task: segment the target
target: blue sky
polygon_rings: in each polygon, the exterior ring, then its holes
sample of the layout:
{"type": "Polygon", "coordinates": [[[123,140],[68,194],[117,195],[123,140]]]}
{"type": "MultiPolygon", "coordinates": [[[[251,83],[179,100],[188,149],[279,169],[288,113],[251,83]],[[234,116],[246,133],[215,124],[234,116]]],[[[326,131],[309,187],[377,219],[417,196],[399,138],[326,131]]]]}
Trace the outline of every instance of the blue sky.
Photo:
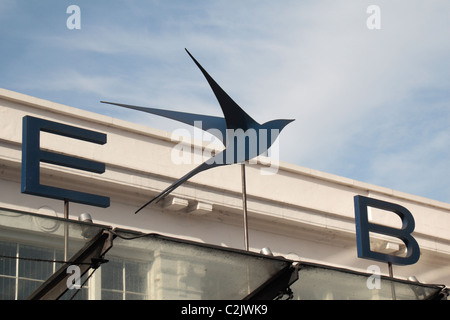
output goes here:
{"type": "Polygon", "coordinates": [[[0,41],[2,50],[0,87],[60,103],[168,131],[174,130],[178,124],[153,116],[99,103],[104,100],[221,116],[220,109],[206,81],[183,49],[188,49],[233,99],[260,123],[276,118],[296,118],[280,135],[279,160],[322,171],[450,203],[450,40],[450,1],[387,0],[245,1],[230,0],[202,1],[160,0],[149,1],[61,0],[1,0],[0,5],[0,41]],[[67,29],[67,7],[74,4],[81,8],[81,30],[67,29]],[[369,29],[366,23],[371,14],[366,11],[371,4],[380,7],[380,29],[369,29]]]}

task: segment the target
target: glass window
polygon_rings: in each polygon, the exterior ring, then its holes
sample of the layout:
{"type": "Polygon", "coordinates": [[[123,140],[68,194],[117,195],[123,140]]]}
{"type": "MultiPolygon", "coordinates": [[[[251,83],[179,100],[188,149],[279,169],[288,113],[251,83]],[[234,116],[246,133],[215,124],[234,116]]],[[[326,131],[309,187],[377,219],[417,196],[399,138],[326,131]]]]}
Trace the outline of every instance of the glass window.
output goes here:
{"type": "MultiPolygon", "coordinates": [[[[157,235],[143,235],[127,230],[115,230],[126,238],[118,237],[114,239],[114,245],[104,258],[110,261],[100,266],[81,290],[68,290],[62,299],[70,299],[76,292],[75,299],[239,299],[245,297],[290,263],[278,259],[205,245],[157,235]]],[[[73,222],[67,222],[60,219],[0,209],[0,223],[2,230],[0,237],[0,263],[0,299],[26,299],[33,291],[53,274],[61,265],[55,261],[63,261],[64,241],[64,224],[69,223],[69,258],[82,248],[92,235],[88,235],[85,228],[93,228],[94,234],[109,227],[73,222]]],[[[94,270],[90,269],[81,282],[94,270]]]]}
{"type": "Polygon", "coordinates": [[[139,300],[146,299],[147,285],[147,277],[148,269],[147,264],[118,258],[114,258],[108,257],[109,262],[101,266],[101,274],[102,300],[139,300]]]}
{"type": "MultiPolygon", "coordinates": [[[[29,245],[0,241],[0,300],[21,300],[25,299],[32,293],[62,265],[55,261],[62,261],[63,253],[59,250],[49,248],[45,248],[29,245]]],[[[86,285],[75,295],[75,290],[69,290],[61,299],[70,299],[73,295],[75,300],[87,299],[88,294],[86,285]]]]}
{"type": "Polygon", "coordinates": [[[7,257],[16,257],[17,245],[15,244],[4,242],[0,242],[0,251],[2,255],[0,259],[0,276],[14,276],[15,274],[16,265],[16,261],[17,260],[13,259],[7,257]]]}
{"type": "Polygon", "coordinates": [[[15,288],[16,282],[15,278],[16,270],[16,259],[8,258],[9,257],[15,257],[17,252],[17,245],[15,244],[4,242],[0,242],[0,252],[2,256],[0,259],[0,300],[10,300],[15,298],[15,288]]]}
{"type": "MultiPolygon", "coordinates": [[[[222,248],[185,241],[157,235],[144,235],[136,237],[135,233],[117,229],[115,233],[124,236],[115,238],[114,245],[108,253],[123,259],[123,273],[119,276],[120,271],[114,269],[122,268],[117,264],[108,266],[111,257],[108,263],[102,266],[102,277],[107,268],[111,268],[110,274],[115,274],[115,281],[125,280],[122,286],[126,290],[125,298],[168,299],[243,299],[281,270],[291,263],[286,260],[222,248]],[[145,262],[138,262],[137,257],[145,262]],[[144,292],[147,287],[149,292],[144,292]]],[[[117,283],[113,286],[117,288],[121,285],[117,283]]],[[[105,275],[106,279],[112,279],[105,275]]],[[[105,288],[103,281],[101,286],[105,288]]],[[[107,285],[112,288],[112,284],[107,285]]]]}
{"type": "MultiPolygon", "coordinates": [[[[277,276],[292,264],[290,260],[188,241],[152,234],[147,235],[125,230],[115,230],[114,244],[105,257],[109,262],[103,264],[95,272],[92,268],[84,275],[80,282],[84,287],[80,290],[68,290],[61,298],[118,300],[133,299],[214,299],[227,300],[242,299],[259,289],[266,288],[267,282],[277,276]],[[84,284],[84,280],[93,273],[91,279],[84,284]]],[[[63,260],[63,224],[61,220],[35,216],[17,212],[11,213],[0,209],[0,224],[2,228],[0,235],[0,299],[25,299],[57,270],[62,266],[58,262],[63,260]]],[[[306,263],[299,263],[299,279],[290,286],[295,299],[424,299],[432,297],[443,289],[437,286],[426,285],[381,277],[379,288],[372,288],[367,284],[369,275],[342,269],[306,263]]],[[[91,228],[98,232],[107,228],[103,226],[86,225],[70,222],[70,231],[69,258],[81,249],[90,238],[85,231],[91,228]]]]}
{"type": "Polygon", "coordinates": [[[61,253],[56,250],[47,248],[43,248],[35,246],[0,241],[0,250],[1,254],[0,263],[0,297],[2,300],[11,299],[25,299],[55,271],[56,265],[54,261],[61,253]]]}
{"type": "Polygon", "coordinates": [[[147,264],[134,262],[124,262],[125,276],[125,287],[127,296],[127,300],[130,299],[144,299],[147,288],[147,277],[148,269],[147,264]]]}
{"type": "Polygon", "coordinates": [[[38,261],[38,259],[46,260],[50,261],[54,259],[54,250],[36,247],[37,246],[23,245],[19,245],[19,257],[23,257],[37,260],[19,260],[19,277],[28,279],[41,280],[46,280],[53,272],[53,264],[46,261],[38,261]]]}
{"type": "Polygon", "coordinates": [[[15,291],[16,287],[15,283],[15,279],[13,278],[4,277],[0,276],[0,300],[14,300],[15,298],[15,291]]]}
{"type": "MultiPolygon", "coordinates": [[[[69,226],[69,258],[84,246],[91,237],[101,230],[105,229],[104,226],[87,223],[73,222],[67,222],[63,219],[56,218],[0,208],[0,224],[2,231],[0,235],[0,300],[25,299],[57,270],[61,267],[64,259],[64,244],[65,224],[69,226]]],[[[62,299],[70,299],[73,295],[75,299],[88,299],[88,281],[81,290],[68,290],[62,299]]],[[[81,284],[87,278],[88,274],[81,278],[81,284]]]]}

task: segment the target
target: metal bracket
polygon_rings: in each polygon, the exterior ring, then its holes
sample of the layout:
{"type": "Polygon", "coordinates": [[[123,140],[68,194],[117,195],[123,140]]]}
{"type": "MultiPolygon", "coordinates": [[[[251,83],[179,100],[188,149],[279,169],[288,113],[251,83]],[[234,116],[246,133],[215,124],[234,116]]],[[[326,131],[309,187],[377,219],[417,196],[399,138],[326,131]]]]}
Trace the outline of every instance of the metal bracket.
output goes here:
{"type": "Polygon", "coordinates": [[[242,300],[271,300],[276,299],[285,294],[291,295],[290,287],[294,282],[298,280],[298,272],[299,268],[297,264],[293,264],[284,268],[255,290],[242,300]]]}
{"type": "Polygon", "coordinates": [[[96,235],[68,261],[59,269],[27,298],[27,300],[58,300],[68,289],[67,280],[73,274],[67,272],[67,267],[75,265],[80,268],[80,277],[82,276],[92,268],[96,269],[103,263],[108,261],[103,258],[107,251],[112,247],[115,236],[110,230],[103,229],[96,235]]]}

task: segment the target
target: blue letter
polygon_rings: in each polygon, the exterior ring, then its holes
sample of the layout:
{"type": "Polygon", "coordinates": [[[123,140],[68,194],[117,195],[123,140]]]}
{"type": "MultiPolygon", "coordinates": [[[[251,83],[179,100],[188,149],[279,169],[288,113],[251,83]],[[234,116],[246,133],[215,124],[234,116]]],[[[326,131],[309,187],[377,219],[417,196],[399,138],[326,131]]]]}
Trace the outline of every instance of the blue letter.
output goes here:
{"type": "Polygon", "coordinates": [[[358,257],[363,258],[400,265],[407,265],[416,263],[420,256],[420,251],[418,243],[411,235],[415,227],[415,223],[412,214],[405,208],[396,204],[362,196],[354,196],[355,210],[355,217],[358,257]],[[382,234],[400,239],[405,243],[407,250],[406,256],[402,257],[376,252],[370,250],[370,243],[369,232],[382,234]],[[393,228],[369,222],[367,214],[367,206],[393,212],[401,218],[402,222],[402,229],[393,228]]]}
{"type": "Polygon", "coordinates": [[[22,162],[22,174],[21,181],[23,193],[69,201],[106,208],[110,206],[110,199],[106,197],[76,191],[53,187],[40,184],[40,161],[96,173],[103,173],[106,166],[102,163],[64,155],[42,150],[40,148],[40,131],[51,133],[98,144],[106,144],[106,134],[75,127],[59,123],[28,116],[24,116],[23,121],[22,162]]]}

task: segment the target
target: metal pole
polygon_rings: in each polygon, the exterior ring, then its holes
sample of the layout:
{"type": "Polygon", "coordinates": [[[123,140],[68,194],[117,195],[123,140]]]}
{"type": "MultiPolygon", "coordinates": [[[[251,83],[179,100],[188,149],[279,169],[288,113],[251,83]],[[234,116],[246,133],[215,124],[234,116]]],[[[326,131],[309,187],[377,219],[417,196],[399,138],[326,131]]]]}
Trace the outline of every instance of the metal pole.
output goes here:
{"type": "Polygon", "coordinates": [[[66,219],[64,227],[64,261],[67,261],[68,259],[68,249],[69,243],[68,245],[69,231],[68,225],[69,213],[69,201],[65,199],[64,202],[64,218],[66,219]]]}
{"type": "Polygon", "coordinates": [[[243,205],[244,225],[244,242],[245,250],[249,250],[248,233],[248,229],[247,208],[247,199],[246,188],[245,167],[245,162],[241,164],[241,168],[242,188],[243,205]]]}
{"type": "MultiPolygon", "coordinates": [[[[389,275],[391,279],[395,278],[393,276],[393,270],[392,263],[390,262],[388,262],[389,275]]],[[[392,299],[395,300],[396,300],[396,296],[394,284],[395,283],[391,282],[391,289],[392,299]]]]}

